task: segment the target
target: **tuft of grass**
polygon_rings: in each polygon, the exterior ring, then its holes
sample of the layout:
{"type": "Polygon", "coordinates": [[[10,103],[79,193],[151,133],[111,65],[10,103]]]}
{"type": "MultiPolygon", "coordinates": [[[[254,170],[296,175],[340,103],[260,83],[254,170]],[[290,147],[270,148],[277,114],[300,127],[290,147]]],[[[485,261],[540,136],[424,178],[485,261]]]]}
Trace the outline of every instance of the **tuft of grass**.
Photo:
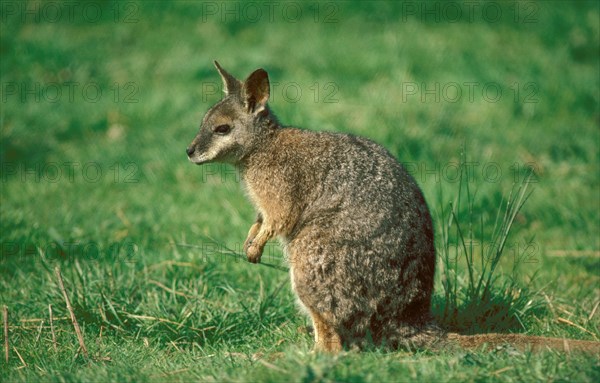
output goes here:
{"type": "Polygon", "coordinates": [[[486,232],[485,228],[491,226],[482,216],[477,216],[474,207],[477,191],[472,190],[472,181],[469,175],[466,151],[464,146],[460,156],[457,194],[447,208],[442,208],[438,221],[440,226],[440,244],[437,249],[440,260],[441,282],[444,294],[443,300],[438,299],[434,305],[434,312],[439,317],[439,321],[453,331],[473,333],[522,329],[526,330],[522,317],[540,310],[542,306],[536,293],[529,291],[528,286],[522,287],[518,277],[520,261],[524,258],[518,253],[514,253],[512,276],[498,275],[498,268],[502,260],[507,258],[507,245],[516,219],[532,192],[528,191],[531,178],[530,174],[518,185],[514,185],[507,198],[498,209],[492,229],[486,232]]]}

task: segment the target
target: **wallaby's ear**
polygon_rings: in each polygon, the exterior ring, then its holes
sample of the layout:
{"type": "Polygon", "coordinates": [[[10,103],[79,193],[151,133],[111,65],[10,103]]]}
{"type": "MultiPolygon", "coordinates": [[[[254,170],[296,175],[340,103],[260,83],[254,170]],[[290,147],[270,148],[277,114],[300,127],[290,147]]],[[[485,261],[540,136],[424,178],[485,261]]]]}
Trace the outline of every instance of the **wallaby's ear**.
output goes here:
{"type": "Polygon", "coordinates": [[[257,114],[263,110],[264,110],[270,94],[268,74],[265,70],[261,68],[253,72],[245,81],[243,85],[243,91],[242,95],[247,109],[250,113],[257,114]]]}
{"type": "Polygon", "coordinates": [[[222,79],[225,94],[227,95],[238,92],[241,87],[241,82],[234,77],[223,69],[215,59],[214,64],[220,75],[222,79]]]}

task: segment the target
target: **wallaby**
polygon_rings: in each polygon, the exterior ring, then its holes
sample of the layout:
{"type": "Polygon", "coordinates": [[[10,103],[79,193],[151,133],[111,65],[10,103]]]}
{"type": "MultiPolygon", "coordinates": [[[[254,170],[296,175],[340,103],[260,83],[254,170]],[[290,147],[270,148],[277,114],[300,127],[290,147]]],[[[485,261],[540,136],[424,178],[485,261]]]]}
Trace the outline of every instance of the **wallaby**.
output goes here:
{"type": "Polygon", "coordinates": [[[508,334],[494,334],[467,336],[446,333],[434,323],[430,315],[435,266],[434,232],[430,213],[420,188],[399,162],[383,147],[367,139],[347,134],[317,132],[282,126],[267,105],[270,89],[267,71],[258,68],[243,83],[227,72],[215,61],[215,65],[223,81],[225,97],[210,109],[203,118],[199,132],[186,150],[189,160],[198,165],[213,161],[233,164],[239,171],[248,196],[259,215],[250,229],[243,248],[251,263],[259,263],[266,242],[275,236],[281,240],[290,266],[291,285],[301,305],[312,318],[316,350],[336,352],[346,348],[380,345],[387,347],[430,348],[451,345],[472,348],[487,344],[494,346],[506,343],[522,348],[579,349],[598,353],[600,343],[508,334]]]}

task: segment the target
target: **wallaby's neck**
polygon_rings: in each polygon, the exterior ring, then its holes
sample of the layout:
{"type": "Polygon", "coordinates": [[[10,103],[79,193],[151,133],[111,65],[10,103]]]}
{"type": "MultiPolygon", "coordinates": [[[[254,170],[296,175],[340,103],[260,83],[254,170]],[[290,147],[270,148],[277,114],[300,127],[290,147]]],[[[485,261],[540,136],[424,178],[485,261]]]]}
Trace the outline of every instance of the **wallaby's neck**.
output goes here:
{"type": "Polygon", "coordinates": [[[279,129],[273,129],[272,131],[266,132],[264,136],[256,146],[246,153],[236,166],[243,176],[249,172],[261,167],[268,163],[269,154],[276,145],[277,136],[279,132],[279,129]]]}
{"type": "Polygon", "coordinates": [[[274,114],[273,114],[268,107],[261,113],[260,118],[256,121],[255,126],[256,131],[261,133],[257,137],[257,142],[252,147],[240,160],[236,166],[243,174],[247,169],[255,164],[263,162],[260,160],[266,155],[273,152],[272,148],[277,135],[283,128],[274,114]]]}

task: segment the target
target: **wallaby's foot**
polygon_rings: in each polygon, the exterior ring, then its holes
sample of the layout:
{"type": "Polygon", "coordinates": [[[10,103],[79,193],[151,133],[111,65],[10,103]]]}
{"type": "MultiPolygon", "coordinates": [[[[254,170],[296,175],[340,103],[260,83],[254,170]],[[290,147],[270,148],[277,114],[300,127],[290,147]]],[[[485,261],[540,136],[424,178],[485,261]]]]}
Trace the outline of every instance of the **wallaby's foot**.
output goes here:
{"type": "Polygon", "coordinates": [[[310,313],[313,321],[315,341],[314,352],[323,352],[336,353],[341,352],[343,348],[341,339],[333,327],[328,324],[325,319],[329,315],[322,315],[311,310],[310,313]]]}
{"type": "Polygon", "coordinates": [[[326,352],[336,354],[343,350],[342,344],[337,334],[335,337],[315,343],[315,352],[326,352]]]}

